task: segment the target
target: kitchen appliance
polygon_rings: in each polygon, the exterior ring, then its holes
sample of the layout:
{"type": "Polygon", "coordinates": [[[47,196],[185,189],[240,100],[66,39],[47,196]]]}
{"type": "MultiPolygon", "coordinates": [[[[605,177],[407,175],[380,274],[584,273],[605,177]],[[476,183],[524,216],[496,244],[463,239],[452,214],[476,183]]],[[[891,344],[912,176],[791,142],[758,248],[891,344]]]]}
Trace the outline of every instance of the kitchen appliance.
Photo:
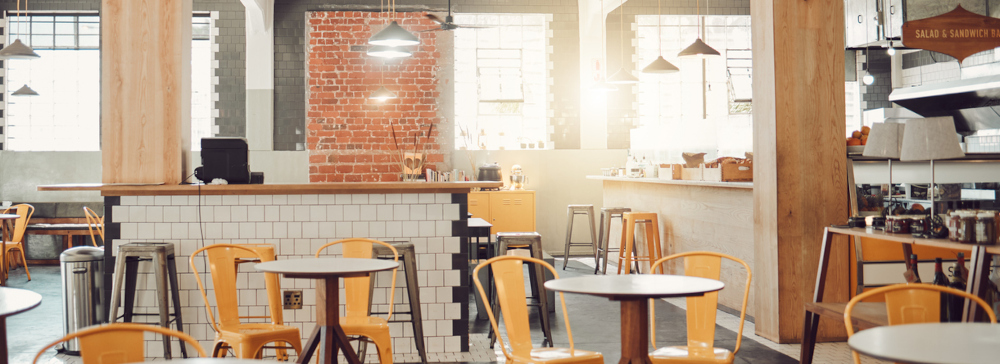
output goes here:
{"type": "Polygon", "coordinates": [[[957,132],[966,136],[981,130],[1000,129],[1000,75],[990,76],[929,84],[903,88],[894,89],[889,96],[889,100],[924,117],[952,116],[957,132]]]}
{"type": "Polygon", "coordinates": [[[263,184],[263,172],[250,172],[248,160],[248,144],[244,138],[201,138],[201,154],[202,166],[195,168],[194,177],[207,184],[216,179],[223,179],[229,184],[263,184]]]}
{"type": "MultiPolygon", "coordinates": [[[[493,181],[502,182],[501,168],[499,164],[495,162],[491,164],[487,163],[480,166],[478,174],[477,181],[493,181]]],[[[499,187],[495,188],[482,188],[482,190],[499,190],[499,187]]]]}
{"type": "Polygon", "coordinates": [[[524,190],[524,184],[526,184],[528,180],[527,176],[523,175],[523,171],[521,165],[513,165],[509,179],[511,183],[510,190],[524,190]]]}

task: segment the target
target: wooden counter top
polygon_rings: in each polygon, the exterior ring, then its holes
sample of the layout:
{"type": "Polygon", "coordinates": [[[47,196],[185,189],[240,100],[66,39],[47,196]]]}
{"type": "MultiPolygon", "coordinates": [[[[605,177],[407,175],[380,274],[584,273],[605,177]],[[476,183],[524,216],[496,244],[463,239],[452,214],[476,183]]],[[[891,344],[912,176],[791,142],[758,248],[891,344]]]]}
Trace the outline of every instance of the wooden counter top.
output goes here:
{"type": "Polygon", "coordinates": [[[585,177],[589,179],[622,182],[652,183],[659,184],[711,187],[734,188],[753,189],[753,182],[724,182],[704,181],[682,180],[667,180],[656,178],[635,178],[621,177],[599,176],[594,175],[585,177]]]}
{"type": "Polygon", "coordinates": [[[42,185],[37,187],[37,191],[100,191],[102,196],[150,196],[183,195],[284,195],[311,194],[352,194],[375,193],[468,193],[473,188],[485,188],[502,187],[502,182],[473,182],[354,182],[332,183],[284,184],[199,185],[148,185],[126,184],[74,184],[42,185]]]}

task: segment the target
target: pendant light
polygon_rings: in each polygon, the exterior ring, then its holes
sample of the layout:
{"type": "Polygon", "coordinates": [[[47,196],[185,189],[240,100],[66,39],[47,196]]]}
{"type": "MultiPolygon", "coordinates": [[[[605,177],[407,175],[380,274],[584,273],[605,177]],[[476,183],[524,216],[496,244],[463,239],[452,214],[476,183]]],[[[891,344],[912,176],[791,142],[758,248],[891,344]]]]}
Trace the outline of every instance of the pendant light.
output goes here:
{"type": "Polygon", "coordinates": [[[679,53],[678,56],[682,57],[701,56],[721,55],[718,51],[706,44],[702,39],[702,26],[701,22],[702,18],[700,14],[700,1],[697,2],[698,24],[698,29],[699,37],[690,45],[679,53]]]}
{"type": "Polygon", "coordinates": [[[10,94],[13,96],[38,96],[39,94],[35,91],[25,84],[20,88],[12,93],[10,94]]]}
{"type": "MultiPolygon", "coordinates": [[[[15,41],[0,50],[0,59],[32,59],[39,58],[41,57],[28,46],[21,42],[15,31],[15,41]]],[[[16,29],[18,32],[21,18],[20,4],[20,0],[17,0],[17,24],[16,29]]],[[[27,0],[25,0],[25,9],[27,6],[27,0]]]]}
{"type": "Polygon", "coordinates": [[[381,68],[384,67],[384,62],[380,67],[380,87],[375,91],[369,95],[368,99],[383,102],[387,100],[397,98],[396,94],[388,90],[384,85],[384,70],[381,68]]]}
{"type": "MultiPolygon", "coordinates": [[[[621,50],[620,54],[621,68],[608,78],[607,82],[613,84],[635,84],[639,82],[638,78],[632,75],[631,72],[625,69],[624,48],[625,50],[624,35],[624,15],[623,17],[624,9],[624,0],[622,0],[619,7],[620,17],[620,44],[621,50]]],[[[602,13],[603,15],[603,8],[602,13]]]]}
{"type": "MultiPolygon", "coordinates": [[[[601,45],[601,58],[604,62],[605,68],[607,64],[605,59],[606,57],[606,33],[605,28],[606,20],[604,16],[603,0],[600,1],[601,45]]],[[[605,81],[606,77],[602,75],[595,84],[590,87],[591,90],[596,91],[616,91],[617,87],[605,81]]],[[[605,69],[603,73],[607,73],[605,69]]]]}
{"type": "MultiPolygon", "coordinates": [[[[420,43],[419,39],[413,34],[409,32],[400,26],[397,21],[393,20],[389,25],[377,33],[368,40],[368,43],[372,45],[378,45],[392,47],[415,45],[420,43]]],[[[395,17],[395,0],[391,0],[390,11],[395,17]]]]}
{"type": "Polygon", "coordinates": [[[412,56],[412,52],[402,47],[394,47],[378,45],[370,48],[369,49],[366,54],[370,56],[382,58],[399,58],[408,57],[412,56]]]}
{"type": "Polygon", "coordinates": [[[661,7],[661,0],[658,0],[657,25],[657,38],[659,53],[658,57],[641,71],[644,73],[669,73],[678,72],[679,70],[676,66],[664,59],[662,55],[662,38],[661,34],[662,30],[661,25],[662,12],[661,7]]]}

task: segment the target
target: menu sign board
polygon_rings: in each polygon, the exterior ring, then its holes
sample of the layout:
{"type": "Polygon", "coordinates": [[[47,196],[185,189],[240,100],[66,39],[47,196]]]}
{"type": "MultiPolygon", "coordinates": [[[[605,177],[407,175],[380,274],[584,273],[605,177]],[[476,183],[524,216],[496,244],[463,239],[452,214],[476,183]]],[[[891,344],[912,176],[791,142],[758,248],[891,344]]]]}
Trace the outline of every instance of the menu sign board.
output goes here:
{"type": "Polygon", "coordinates": [[[981,15],[970,12],[958,5],[955,9],[947,13],[934,17],[905,22],[902,26],[902,40],[905,47],[923,49],[943,53],[956,58],[959,62],[976,53],[995,48],[1000,46],[1000,19],[981,15]]]}

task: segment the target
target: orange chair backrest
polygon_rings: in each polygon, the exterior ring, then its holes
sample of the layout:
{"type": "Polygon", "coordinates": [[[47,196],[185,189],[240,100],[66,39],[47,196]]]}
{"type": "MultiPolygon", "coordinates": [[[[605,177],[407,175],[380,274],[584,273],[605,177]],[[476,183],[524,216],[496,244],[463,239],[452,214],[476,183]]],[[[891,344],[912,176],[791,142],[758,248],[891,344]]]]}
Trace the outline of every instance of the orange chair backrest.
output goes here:
{"type": "MultiPolygon", "coordinates": [[[[368,317],[370,310],[370,296],[371,278],[369,274],[365,276],[344,278],[345,298],[345,317],[368,317]]],[[[362,238],[349,238],[335,241],[325,244],[316,250],[315,257],[319,257],[324,249],[331,246],[340,245],[342,250],[341,252],[344,258],[373,258],[373,244],[379,244],[389,248],[393,252],[394,259],[398,264],[398,252],[392,245],[378,240],[362,238]]],[[[392,317],[394,303],[397,269],[393,269],[390,293],[390,301],[388,317],[392,317]]]]}
{"type": "MultiPolygon", "coordinates": [[[[940,302],[941,294],[950,294],[973,300],[985,311],[991,323],[996,323],[996,316],[991,307],[982,299],[972,294],[953,288],[923,283],[915,284],[897,284],[873,289],[857,295],[846,304],[844,315],[844,323],[849,337],[854,334],[854,328],[851,321],[851,314],[855,305],[868,297],[885,294],[888,324],[890,325],[940,322],[940,302]]],[[[860,356],[857,352],[852,351],[855,363],[861,364],[860,356]]]]}
{"type": "Polygon", "coordinates": [[[215,330],[219,331],[220,327],[231,327],[240,323],[238,309],[239,305],[236,278],[237,271],[236,262],[238,257],[254,257],[261,259],[255,250],[239,245],[229,244],[215,244],[201,248],[192,253],[189,259],[189,263],[196,278],[200,291],[205,302],[209,320],[215,330]],[[210,271],[219,319],[216,321],[207,297],[206,291],[194,261],[196,256],[204,250],[210,271]]]}
{"type": "Polygon", "coordinates": [[[103,217],[98,215],[95,211],[86,206],[83,207],[88,226],[89,234],[92,240],[92,244],[96,247],[98,244],[95,235],[95,229],[97,233],[101,238],[103,243],[105,237],[104,230],[104,224],[103,217]]]}
{"type": "MultiPolygon", "coordinates": [[[[283,305],[281,299],[281,291],[279,277],[277,273],[269,273],[265,272],[265,289],[268,294],[268,304],[270,313],[269,317],[273,324],[283,325],[283,305]]],[[[239,246],[247,248],[253,251],[252,253],[242,249],[232,250],[236,259],[236,265],[247,262],[266,262],[275,260],[274,245],[270,244],[242,244],[239,246]]],[[[241,318],[265,318],[258,316],[241,316],[241,318]]]]}
{"type": "Polygon", "coordinates": [[[114,323],[106,325],[87,328],[63,337],[49,344],[36,354],[33,363],[37,363],[40,357],[49,349],[63,342],[74,339],[79,339],[80,355],[82,362],[89,364],[117,364],[141,362],[145,362],[145,353],[144,332],[151,332],[174,337],[195,348],[199,357],[205,357],[206,353],[199,343],[192,337],[181,332],[157,326],[132,323],[114,323]]]}
{"type": "Polygon", "coordinates": [[[34,208],[31,204],[18,204],[12,206],[4,211],[4,213],[14,213],[20,216],[14,221],[14,228],[10,242],[23,242],[24,235],[28,224],[33,214],[34,208]]]}
{"type": "MultiPolygon", "coordinates": [[[[687,331],[687,345],[690,356],[698,358],[714,358],[714,346],[716,319],[718,302],[718,291],[707,293],[700,297],[686,297],[687,331]]],[[[722,257],[740,264],[744,267],[747,276],[745,285],[740,318],[739,333],[742,333],[752,276],[750,266],[741,259],[726,254],[711,252],[696,251],[676,254],[659,259],[654,263],[654,267],[660,267],[663,272],[662,264],[674,259],[683,258],[684,275],[719,280],[721,273],[722,257]]],[[[732,355],[738,353],[741,343],[742,335],[739,334],[732,355]]],[[[655,349],[655,329],[651,333],[651,340],[655,349]]]]}
{"type": "MultiPolygon", "coordinates": [[[[479,270],[489,266],[493,273],[496,290],[496,297],[503,315],[507,337],[510,342],[511,352],[507,350],[502,339],[498,334],[497,338],[506,358],[511,359],[512,357],[529,358],[532,347],[530,332],[525,288],[524,283],[523,262],[527,262],[541,265],[553,274],[554,279],[559,279],[559,275],[553,267],[541,260],[534,258],[518,256],[498,256],[485,261],[480,264],[474,269],[473,276],[474,282],[484,302],[489,302],[488,296],[479,278],[479,270]]],[[[575,349],[563,293],[559,291],[559,296],[571,350],[575,349]]],[[[493,309],[487,304],[486,309],[494,332],[500,333],[493,309]]]]}

